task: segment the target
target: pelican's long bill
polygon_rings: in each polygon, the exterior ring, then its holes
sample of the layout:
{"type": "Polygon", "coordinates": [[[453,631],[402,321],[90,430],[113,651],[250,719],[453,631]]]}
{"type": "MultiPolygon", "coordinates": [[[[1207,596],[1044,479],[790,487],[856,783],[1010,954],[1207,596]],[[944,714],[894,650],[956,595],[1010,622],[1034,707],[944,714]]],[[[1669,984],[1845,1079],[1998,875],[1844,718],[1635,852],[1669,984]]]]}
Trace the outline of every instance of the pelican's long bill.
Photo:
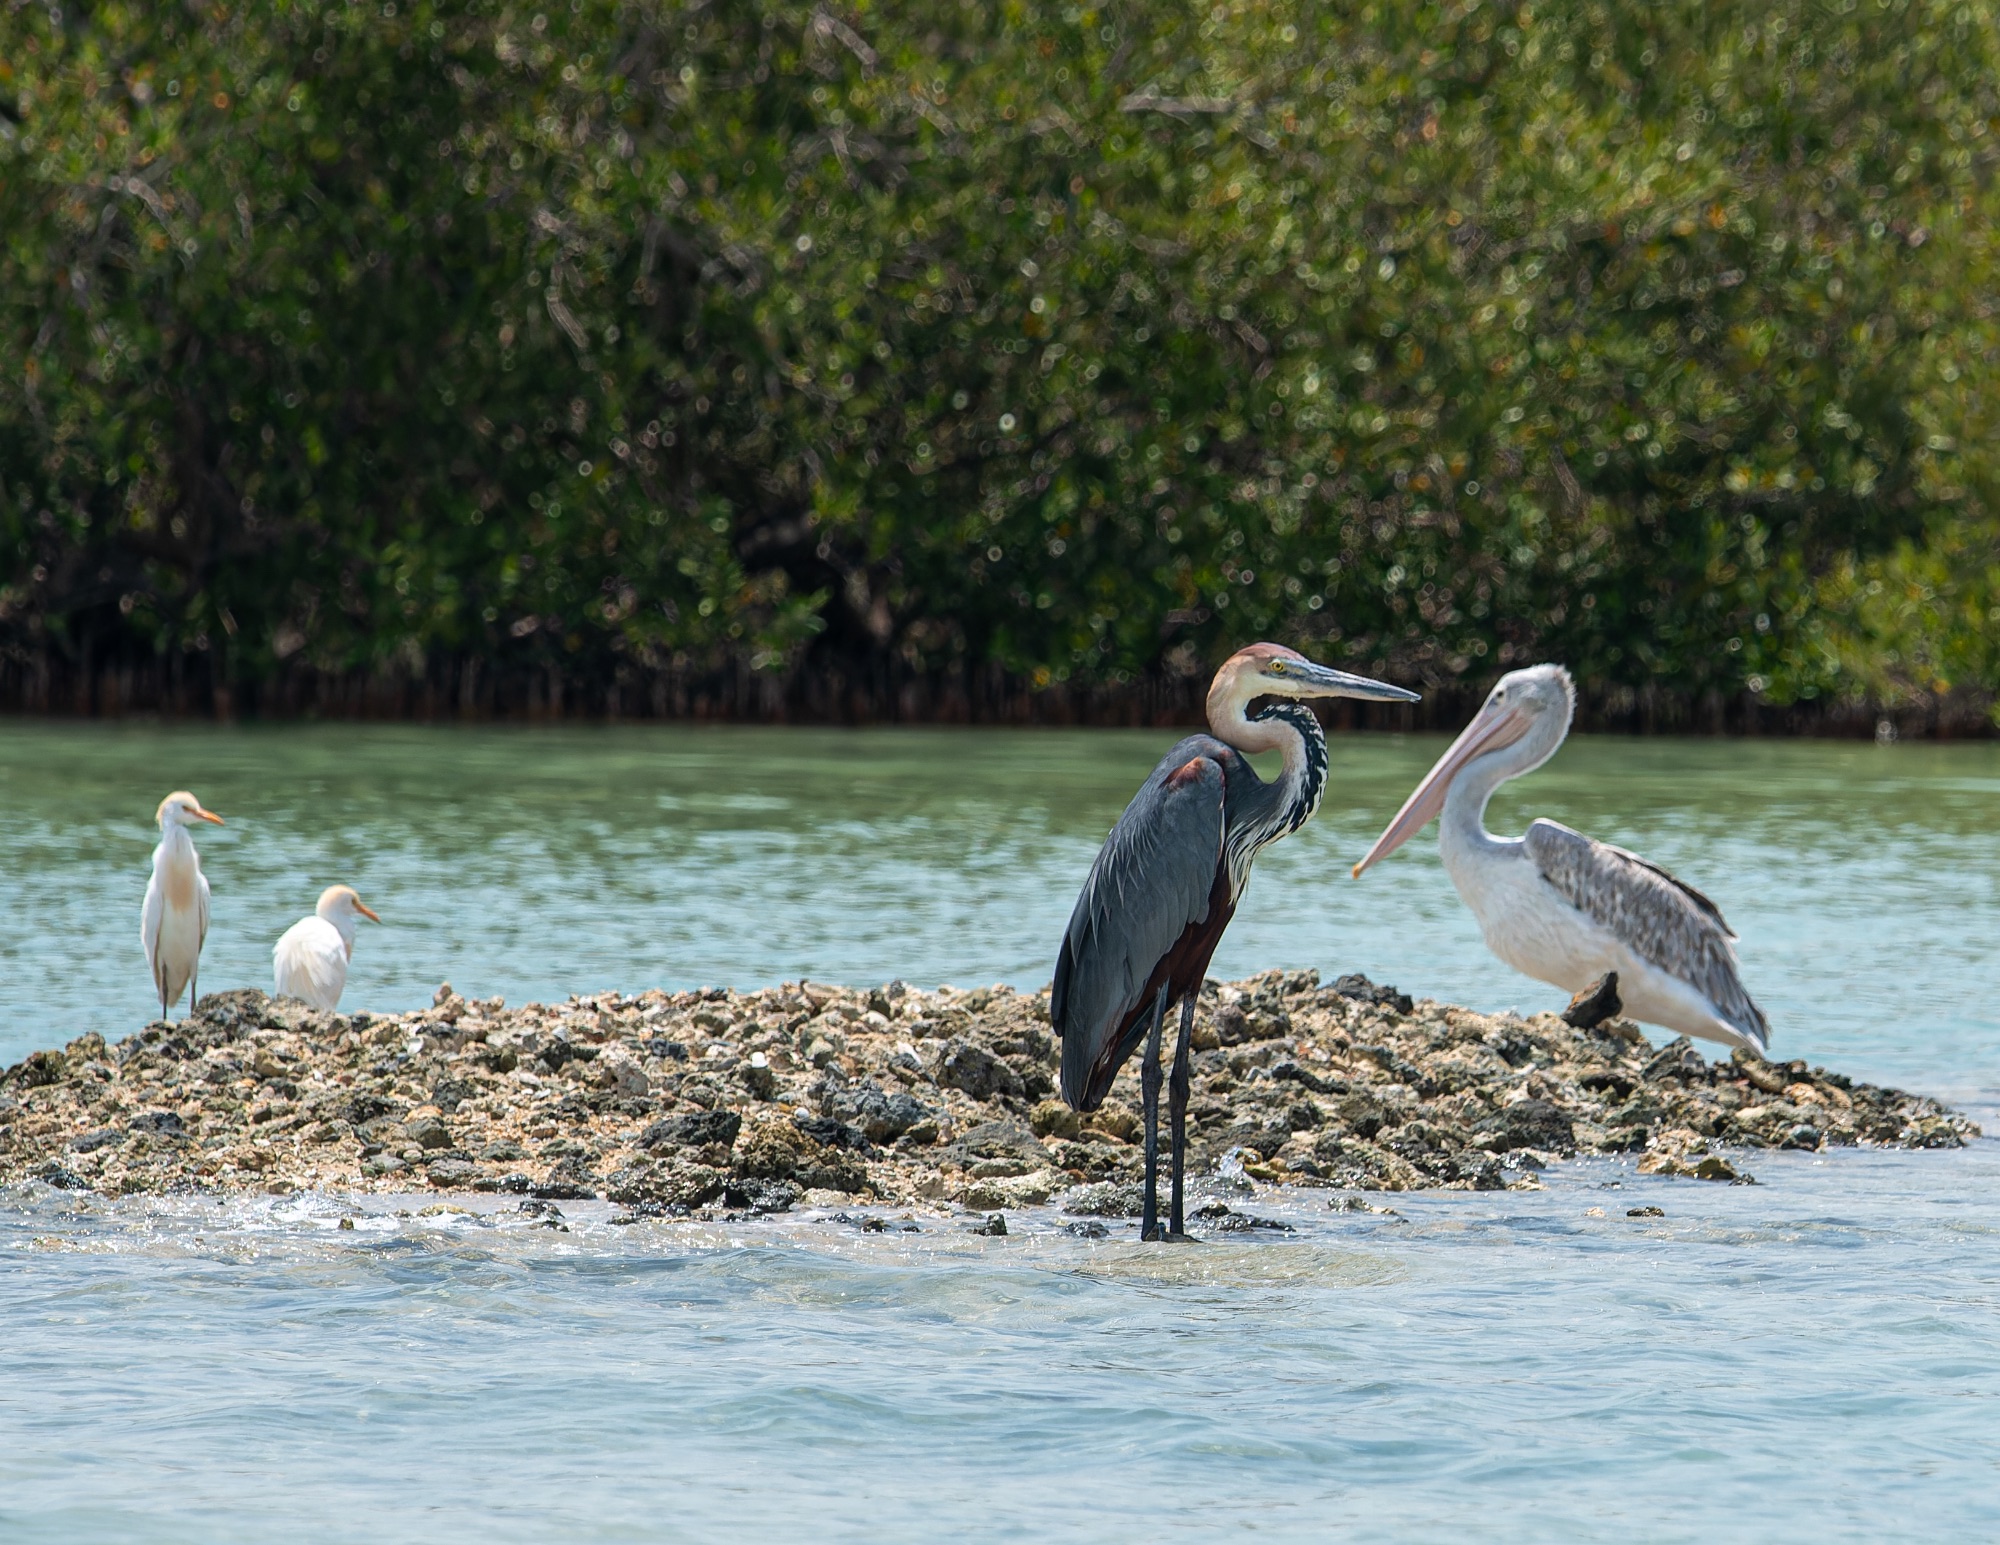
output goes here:
{"type": "Polygon", "coordinates": [[[1466,727],[1412,793],[1366,855],[1351,870],[1354,877],[1410,839],[1442,811],[1452,779],[1476,756],[1514,744],[1526,733],[1532,721],[1529,711],[1518,702],[1495,706],[1490,700],[1466,727]]]}

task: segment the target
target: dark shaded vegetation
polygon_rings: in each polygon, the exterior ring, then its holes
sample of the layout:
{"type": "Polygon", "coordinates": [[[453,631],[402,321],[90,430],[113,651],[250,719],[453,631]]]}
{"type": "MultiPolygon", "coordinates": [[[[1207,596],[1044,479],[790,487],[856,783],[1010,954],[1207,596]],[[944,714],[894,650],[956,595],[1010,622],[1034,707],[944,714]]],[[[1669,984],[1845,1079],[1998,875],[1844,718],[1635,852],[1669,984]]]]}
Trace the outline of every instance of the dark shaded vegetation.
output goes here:
{"type": "Polygon", "coordinates": [[[26,5],[0,0],[0,703],[54,709],[1158,717],[1187,713],[1219,655],[1258,636],[1425,688],[1447,719],[1511,662],[1568,661],[1597,721],[1706,728],[1764,721],[1981,723],[2000,683],[2000,548],[1983,384],[1994,360],[1990,177],[1999,113],[1992,7],[1886,0],[1823,4],[880,5],[848,10],[773,3],[26,5]]]}

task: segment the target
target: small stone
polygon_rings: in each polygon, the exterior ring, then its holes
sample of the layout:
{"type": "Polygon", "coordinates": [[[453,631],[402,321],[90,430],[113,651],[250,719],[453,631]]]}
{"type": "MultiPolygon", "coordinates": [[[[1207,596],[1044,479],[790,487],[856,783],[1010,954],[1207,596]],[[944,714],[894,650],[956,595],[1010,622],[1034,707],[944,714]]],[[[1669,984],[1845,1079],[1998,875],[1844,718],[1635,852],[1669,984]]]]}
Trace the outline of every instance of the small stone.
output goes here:
{"type": "Polygon", "coordinates": [[[354,1220],[350,1217],[343,1217],[338,1220],[337,1228],[342,1231],[350,1231],[354,1230],[355,1226],[354,1220]]]}
{"type": "Polygon", "coordinates": [[[1627,1209],[1626,1214],[1627,1218],[1657,1218],[1666,1216],[1663,1208],[1653,1205],[1645,1205],[1627,1209]]]}
{"type": "Polygon", "coordinates": [[[1683,1035],[1676,1038],[1658,1051],[1642,1068],[1640,1076],[1643,1081],[1651,1083],[1671,1078],[1698,1081],[1705,1079],[1708,1066],[1688,1037],[1683,1035]]]}
{"type": "Polygon", "coordinates": [[[1006,1219],[1003,1213],[993,1212],[982,1223],[967,1231],[975,1235],[989,1237],[1005,1237],[1009,1232],[1006,1219]]]}
{"type": "Polygon", "coordinates": [[[1296,1232],[1294,1226],[1280,1221],[1239,1213],[1219,1201],[1197,1209],[1194,1216],[1207,1223],[1213,1231],[1224,1233],[1264,1231],[1286,1233],[1296,1232]]]}
{"type": "Polygon", "coordinates": [[[1526,1148],[1563,1152],[1573,1151],[1575,1147],[1574,1127],[1569,1117],[1547,1099],[1527,1098],[1504,1107],[1497,1113],[1474,1124],[1473,1132],[1492,1135],[1494,1148],[1504,1151],[1526,1148]]]}
{"type": "Polygon", "coordinates": [[[1576,994],[1560,1016],[1563,1021],[1580,1030],[1591,1030],[1622,1012],[1623,1004],[1618,992],[1618,973],[1608,972],[1576,994]]]}
{"type": "MultiPolygon", "coordinates": [[[[604,1187],[608,1200],[627,1205],[650,1203],[689,1211],[722,1196],[729,1182],[724,1171],[677,1157],[664,1162],[652,1161],[627,1166],[611,1174],[604,1187]]],[[[550,1194],[537,1188],[536,1195],[550,1194]]]]}
{"type": "Polygon", "coordinates": [[[757,1099],[770,1100],[775,1096],[777,1085],[777,1075],[765,1054],[758,1051],[736,1070],[739,1078],[757,1099]]]}
{"type": "Polygon", "coordinates": [[[405,1124],[405,1135],[422,1150],[446,1149],[452,1146],[453,1136],[446,1124],[436,1115],[410,1118],[405,1124]]]}
{"type": "Polygon", "coordinates": [[[863,1132],[835,1118],[796,1114],[792,1120],[795,1127],[815,1142],[827,1147],[863,1153],[871,1151],[871,1145],[863,1132]]]}
{"type": "Polygon", "coordinates": [[[741,1117],[726,1109],[711,1109],[667,1118],[650,1125],[638,1140],[638,1146],[645,1149],[668,1148],[707,1148],[712,1146],[727,1150],[734,1145],[742,1127],[741,1117]]]}
{"type": "Polygon", "coordinates": [[[461,1159],[440,1159],[432,1162],[427,1168],[427,1178],[434,1187],[458,1187],[470,1184],[480,1173],[477,1165],[461,1159]]]}
{"type": "Polygon", "coordinates": [[[1007,1063],[984,1048],[963,1038],[954,1037],[947,1041],[936,1066],[936,1079],[941,1086],[960,1090],[975,1100],[990,1100],[998,1096],[1020,1097],[1025,1091],[1021,1078],[1007,1063]]]}
{"type": "Polygon", "coordinates": [[[1059,1203],[1062,1212],[1076,1216],[1125,1218],[1141,1216],[1143,1209],[1143,1193],[1138,1183],[1101,1182],[1076,1186],[1064,1193],[1059,1203]]]}
{"type": "Polygon", "coordinates": [[[404,1172],[410,1167],[403,1159],[384,1152],[376,1154],[364,1160],[361,1167],[365,1174],[379,1177],[404,1172]]]}
{"type": "Polygon", "coordinates": [[[1407,1015],[1414,1011],[1414,1003],[1409,995],[1401,993],[1393,986],[1376,984],[1364,975],[1355,973],[1338,977],[1332,985],[1332,990],[1339,995],[1381,1007],[1391,1008],[1397,1013],[1407,1015]]]}
{"type": "Polygon", "coordinates": [[[1081,1119],[1083,1136],[1099,1135],[1120,1143],[1135,1143],[1141,1135],[1142,1121],[1138,1114],[1122,1106],[1108,1105],[1081,1119]]]}
{"type": "Polygon", "coordinates": [[[891,1142],[927,1122],[934,1122],[937,1113],[906,1092],[886,1093],[873,1080],[854,1085],[830,1080],[821,1099],[822,1115],[851,1126],[874,1142],[891,1142]]]}
{"type": "Polygon", "coordinates": [[[800,1186],[788,1179],[732,1182],[723,1193],[724,1205],[757,1214],[776,1214],[788,1212],[797,1204],[803,1192],[800,1186]]]}

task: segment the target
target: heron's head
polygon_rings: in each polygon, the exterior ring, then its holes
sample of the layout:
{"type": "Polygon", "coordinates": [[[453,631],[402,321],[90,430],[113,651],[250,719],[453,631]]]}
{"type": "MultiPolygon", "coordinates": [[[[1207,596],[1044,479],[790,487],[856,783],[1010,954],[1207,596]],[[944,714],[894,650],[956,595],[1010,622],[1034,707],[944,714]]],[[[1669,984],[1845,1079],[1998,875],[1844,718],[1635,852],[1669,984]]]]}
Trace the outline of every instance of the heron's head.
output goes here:
{"type": "Polygon", "coordinates": [[[381,918],[363,902],[353,888],[345,885],[332,885],[323,891],[316,906],[316,915],[338,926],[345,921],[349,926],[356,915],[381,923],[381,918]]]}
{"type": "Polygon", "coordinates": [[[1454,779],[1472,762],[1491,757],[1505,757],[1501,775],[1509,778],[1531,770],[1552,755],[1567,733],[1574,710],[1574,686],[1568,670],[1556,664],[1542,664],[1510,672],[1499,680],[1474,718],[1440,758],[1352,872],[1356,876],[1409,840],[1442,810],[1454,779]]]}
{"type": "Polygon", "coordinates": [[[189,822],[198,820],[220,825],[225,824],[220,816],[204,808],[194,794],[184,791],[171,792],[161,803],[156,813],[156,821],[162,831],[175,827],[185,827],[189,822]]]}
{"type": "Polygon", "coordinates": [[[1301,699],[1342,697],[1376,701],[1414,702],[1420,695],[1389,684],[1317,664],[1296,651],[1275,643],[1261,642],[1247,646],[1230,657],[1216,673],[1207,700],[1212,725],[1240,718],[1246,705],[1259,698],[1301,699]]]}

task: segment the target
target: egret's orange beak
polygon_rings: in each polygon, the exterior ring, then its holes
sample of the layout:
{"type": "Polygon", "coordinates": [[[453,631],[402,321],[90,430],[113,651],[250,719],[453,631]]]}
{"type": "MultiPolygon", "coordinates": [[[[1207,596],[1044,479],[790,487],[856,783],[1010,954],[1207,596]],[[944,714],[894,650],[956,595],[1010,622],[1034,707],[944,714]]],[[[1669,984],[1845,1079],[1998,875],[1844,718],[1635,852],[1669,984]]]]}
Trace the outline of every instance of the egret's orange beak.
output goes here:
{"type": "Polygon", "coordinates": [[[1357,879],[1363,871],[1406,842],[1442,811],[1452,778],[1478,755],[1514,744],[1528,732],[1532,717],[1515,704],[1496,710],[1489,705],[1483,707],[1425,777],[1363,859],[1353,866],[1352,873],[1357,879]]]}
{"type": "Polygon", "coordinates": [[[221,816],[204,808],[198,808],[194,813],[197,818],[220,826],[225,824],[221,816]]]}
{"type": "Polygon", "coordinates": [[[354,908],[358,913],[379,924],[382,920],[374,911],[365,904],[361,902],[357,898],[353,903],[354,908]]]}

